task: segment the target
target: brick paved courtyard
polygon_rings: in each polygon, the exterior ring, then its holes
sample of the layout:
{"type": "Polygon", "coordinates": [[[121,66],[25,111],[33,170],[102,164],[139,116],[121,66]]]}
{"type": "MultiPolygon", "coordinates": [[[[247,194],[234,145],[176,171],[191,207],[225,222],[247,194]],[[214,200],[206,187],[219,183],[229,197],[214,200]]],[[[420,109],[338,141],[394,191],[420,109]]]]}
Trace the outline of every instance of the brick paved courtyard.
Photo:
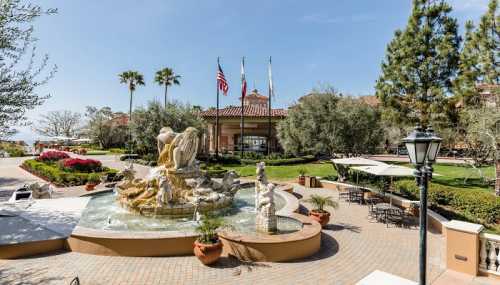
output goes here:
{"type": "MultiPolygon", "coordinates": [[[[418,229],[387,228],[382,224],[369,222],[366,217],[367,211],[366,206],[341,202],[340,208],[336,211],[330,225],[323,231],[321,251],[307,259],[294,262],[280,263],[258,263],[254,264],[242,263],[231,258],[224,258],[214,267],[205,267],[194,257],[142,258],[97,256],[68,252],[17,260],[0,261],[0,284],[67,284],[75,276],[79,276],[82,284],[260,284],[352,284],[374,270],[378,269],[410,279],[417,280],[418,268],[418,229]]],[[[429,233],[429,280],[435,280],[444,270],[444,241],[440,234],[429,233]]],[[[337,197],[335,191],[324,189],[300,189],[295,191],[306,198],[311,193],[331,195],[337,197]]]]}

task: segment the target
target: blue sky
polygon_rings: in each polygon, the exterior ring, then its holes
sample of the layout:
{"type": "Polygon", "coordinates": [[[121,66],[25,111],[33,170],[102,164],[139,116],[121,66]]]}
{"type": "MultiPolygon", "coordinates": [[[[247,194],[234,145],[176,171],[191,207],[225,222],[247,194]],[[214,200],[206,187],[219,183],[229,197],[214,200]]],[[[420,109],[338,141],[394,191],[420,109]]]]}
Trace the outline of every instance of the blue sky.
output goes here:
{"type": "MultiPolygon", "coordinates": [[[[411,0],[349,0],[301,1],[295,0],[213,1],[121,0],[110,1],[86,0],[41,0],[36,2],[45,7],[59,8],[59,14],[38,19],[35,26],[39,53],[49,53],[51,63],[58,65],[58,73],[48,84],[40,88],[39,93],[52,95],[44,105],[28,112],[28,116],[35,124],[39,114],[49,111],[66,109],[83,112],[86,105],[109,106],[118,111],[128,111],[128,94],[126,86],[119,84],[117,74],[128,69],[138,70],[145,75],[146,86],[138,89],[134,99],[134,106],[144,105],[150,100],[162,98],[163,90],[153,82],[154,72],[166,65],[182,76],[181,85],[169,89],[169,98],[206,107],[215,105],[215,79],[216,57],[220,55],[222,65],[230,86],[230,95],[221,99],[221,105],[238,104],[240,61],[242,56],[246,57],[246,74],[249,88],[255,87],[262,91],[267,90],[267,61],[269,56],[273,56],[273,75],[276,95],[275,106],[286,107],[313,88],[327,84],[332,85],[342,92],[354,95],[372,94],[387,44],[391,39],[395,29],[404,27],[411,9],[411,0]]],[[[477,20],[486,9],[487,0],[449,0],[455,9],[453,13],[462,25],[468,19],[477,20]]],[[[33,136],[29,127],[24,127],[15,138],[27,139],[33,136]]]]}

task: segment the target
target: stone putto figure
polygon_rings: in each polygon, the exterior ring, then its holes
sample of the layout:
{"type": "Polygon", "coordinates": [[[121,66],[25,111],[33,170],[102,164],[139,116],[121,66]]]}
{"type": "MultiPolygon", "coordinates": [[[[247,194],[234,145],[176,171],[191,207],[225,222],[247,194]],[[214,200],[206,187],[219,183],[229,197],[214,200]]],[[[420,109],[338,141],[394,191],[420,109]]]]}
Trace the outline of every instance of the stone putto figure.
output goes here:
{"type": "Polygon", "coordinates": [[[261,232],[268,233],[275,233],[277,230],[277,218],[275,212],[274,193],[275,185],[268,182],[265,172],[265,163],[263,162],[258,163],[256,168],[257,180],[255,184],[255,205],[257,214],[256,219],[256,229],[261,232]]]}

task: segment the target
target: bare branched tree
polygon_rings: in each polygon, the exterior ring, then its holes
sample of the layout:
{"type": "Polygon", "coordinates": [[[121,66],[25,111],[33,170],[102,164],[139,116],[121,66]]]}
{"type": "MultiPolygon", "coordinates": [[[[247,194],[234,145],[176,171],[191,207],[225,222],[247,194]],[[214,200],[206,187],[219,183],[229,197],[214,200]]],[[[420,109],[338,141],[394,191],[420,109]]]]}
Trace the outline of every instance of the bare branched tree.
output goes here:
{"type": "Polygon", "coordinates": [[[42,135],[53,137],[54,136],[61,136],[72,137],[78,134],[78,133],[81,128],[81,114],[71,111],[66,110],[62,111],[53,111],[46,113],[48,114],[41,115],[41,119],[39,120],[38,125],[33,129],[38,133],[42,135]]]}
{"type": "Polygon", "coordinates": [[[32,24],[35,19],[43,15],[49,15],[58,12],[54,9],[43,10],[39,5],[27,3],[22,0],[8,0],[0,2],[0,138],[12,135],[16,131],[11,127],[26,122],[25,112],[43,103],[49,96],[36,94],[36,88],[44,84],[53,76],[56,71],[57,67],[53,66],[47,73],[45,71],[48,65],[48,55],[44,55],[41,60],[37,60],[36,53],[36,38],[33,37],[33,28],[32,24]]]}

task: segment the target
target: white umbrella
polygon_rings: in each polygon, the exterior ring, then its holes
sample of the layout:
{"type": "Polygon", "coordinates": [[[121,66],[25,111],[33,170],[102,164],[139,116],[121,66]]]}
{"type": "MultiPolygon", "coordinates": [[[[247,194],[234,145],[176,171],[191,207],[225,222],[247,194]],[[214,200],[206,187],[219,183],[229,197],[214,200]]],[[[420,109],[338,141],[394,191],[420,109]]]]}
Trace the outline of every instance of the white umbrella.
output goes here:
{"type": "Polygon", "coordinates": [[[380,161],[372,160],[361,157],[352,157],[350,158],[333,159],[331,160],[334,164],[347,165],[356,165],[360,166],[367,165],[365,166],[376,165],[388,165],[385,163],[380,161]]]}
{"type": "Polygon", "coordinates": [[[358,166],[352,167],[352,169],[361,171],[372,174],[378,176],[404,177],[414,176],[414,169],[402,166],[386,164],[384,165],[376,165],[362,166],[358,166]]]}
{"type": "Polygon", "coordinates": [[[50,138],[53,140],[60,141],[69,141],[75,139],[75,138],[64,136],[55,136],[50,138]]]}
{"type": "MultiPolygon", "coordinates": [[[[334,165],[335,169],[339,170],[336,165],[341,165],[347,168],[348,168],[353,165],[363,166],[382,165],[388,165],[385,163],[380,161],[372,160],[361,157],[352,157],[348,158],[334,159],[331,160],[334,165]]],[[[356,183],[358,183],[358,178],[357,176],[356,183]]]]}
{"type": "Polygon", "coordinates": [[[73,140],[75,142],[85,142],[83,143],[87,142],[91,142],[92,140],[88,138],[82,138],[73,140]]]}
{"type": "MultiPolygon", "coordinates": [[[[392,184],[392,177],[410,177],[414,176],[414,169],[402,166],[396,165],[386,164],[384,165],[359,166],[352,167],[352,169],[365,172],[371,174],[378,176],[387,176],[391,177],[391,186],[392,184]]],[[[392,206],[392,196],[390,199],[390,203],[392,206]]],[[[391,188],[391,194],[392,192],[392,186],[391,188]]]]}
{"type": "MultiPolygon", "coordinates": [[[[402,177],[413,177],[415,171],[414,169],[402,166],[389,164],[383,165],[358,166],[356,166],[351,168],[378,176],[402,177]]],[[[438,174],[432,174],[436,176],[441,176],[438,174]]]]}

